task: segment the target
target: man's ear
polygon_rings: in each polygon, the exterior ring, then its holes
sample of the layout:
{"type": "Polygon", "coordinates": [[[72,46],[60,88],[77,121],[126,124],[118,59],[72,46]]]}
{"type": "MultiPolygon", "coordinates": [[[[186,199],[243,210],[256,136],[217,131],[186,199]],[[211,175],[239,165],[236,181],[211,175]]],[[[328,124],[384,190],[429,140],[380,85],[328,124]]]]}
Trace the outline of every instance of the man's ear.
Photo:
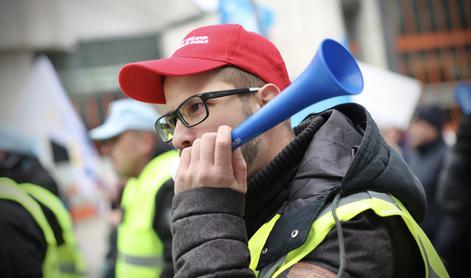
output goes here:
{"type": "Polygon", "coordinates": [[[280,93],[280,89],[275,85],[272,83],[268,83],[263,86],[256,94],[258,103],[261,107],[265,105],[272,100],[280,93]]]}

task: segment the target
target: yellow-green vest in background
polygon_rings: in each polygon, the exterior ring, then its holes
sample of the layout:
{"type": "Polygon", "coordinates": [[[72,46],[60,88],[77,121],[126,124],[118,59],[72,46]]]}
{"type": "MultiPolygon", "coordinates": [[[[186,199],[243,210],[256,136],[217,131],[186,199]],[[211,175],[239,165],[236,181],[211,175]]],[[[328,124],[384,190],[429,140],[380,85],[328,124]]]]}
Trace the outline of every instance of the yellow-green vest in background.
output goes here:
{"type": "Polygon", "coordinates": [[[28,183],[24,183],[19,186],[33,197],[37,201],[52,211],[60,226],[62,231],[62,236],[64,240],[63,244],[57,246],[57,251],[59,258],[59,270],[62,277],[66,278],[85,277],[85,265],[84,260],[79,251],[74,233],[72,220],[70,214],[60,199],[55,195],[46,189],[40,186],[28,183]]]}
{"type": "MultiPolygon", "coordinates": [[[[419,249],[424,263],[425,273],[425,277],[437,277],[444,278],[449,276],[439,257],[431,243],[423,231],[399,200],[388,194],[369,191],[354,194],[341,198],[337,207],[336,212],[339,221],[347,221],[353,218],[357,215],[367,210],[371,210],[381,217],[400,216],[415,240],[419,249]]],[[[271,264],[261,269],[256,270],[266,242],[276,222],[282,216],[279,214],[275,215],[271,220],[263,225],[252,237],[249,242],[249,246],[251,257],[251,262],[250,267],[257,275],[257,277],[276,277],[293,265],[300,261],[317,247],[325,238],[330,231],[334,228],[336,224],[329,206],[323,210],[313,223],[306,240],[302,245],[287,253],[282,258],[271,264]]]]}
{"type": "Polygon", "coordinates": [[[177,166],[178,160],[178,152],[172,150],[160,155],[149,162],[138,177],[129,179],[124,189],[121,204],[123,211],[123,218],[118,228],[118,256],[116,266],[116,275],[119,278],[138,277],[159,277],[162,270],[163,262],[163,244],[153,228],[153,222],[155,210],[155,199],[160,187],[171,178],[177,166]]]}
{"type": "Polygon", "coordinates": [[[42,270],[43,277],[48,278],[52,278],[61,277],[59,270],[59,265],[56,240],[52,229],[40,207],[37,202],[26,193],[17,183],[10,179],[2,177],[0,179],[0,199],[8,200],[16,202],[26,209],[25,210],[29,212],[40,228],[43,234],[47,244],[47,248],[42,270]]]}

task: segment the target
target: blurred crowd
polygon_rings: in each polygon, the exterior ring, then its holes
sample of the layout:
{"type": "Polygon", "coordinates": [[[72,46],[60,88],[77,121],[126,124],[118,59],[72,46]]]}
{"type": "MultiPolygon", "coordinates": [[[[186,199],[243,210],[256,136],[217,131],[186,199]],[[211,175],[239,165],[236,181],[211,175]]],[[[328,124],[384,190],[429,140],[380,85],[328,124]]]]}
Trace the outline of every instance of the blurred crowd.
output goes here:
{"type": "Polygon", "coordinates": [[[445,139],[445,126],[447,119],[445,112],[437,106],[423,106],[418,108],[408,130],[402,130],[395,128],[384,128],[382,132],[386,142],[402,155],[424,187],[427,199],[427,209],[426,216],[421,226],[432,242],[446,265],[451,277],[469,277],[470,273],[467,263],[471,257],[471,222],[467,214],[470,210],[471,185],[471,84],[457,84],[455,93],[457,102],[460,106],[462,113],[462,117],[455,135],[456,141],[448,144],[445,139]]]}

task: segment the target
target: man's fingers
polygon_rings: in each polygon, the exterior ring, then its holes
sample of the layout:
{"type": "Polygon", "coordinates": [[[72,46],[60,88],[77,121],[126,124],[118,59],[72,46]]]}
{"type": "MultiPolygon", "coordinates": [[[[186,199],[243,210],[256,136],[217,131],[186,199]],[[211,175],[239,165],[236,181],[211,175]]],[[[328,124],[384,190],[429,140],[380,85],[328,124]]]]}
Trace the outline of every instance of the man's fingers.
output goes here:
{"type": "Polygon", "coordinates": [[[200,149],[201,147],[200,156],[200,163],[205,167],[214,165],[214,149],[216,137],[216,133],[205,133],[201,138],[201,144],[200,149]]]}
{"type": "Polygon", "coordinates": [[[215,149],[215,165],[223,167],[227,167],[232,165],[232,158],[231,135],[231,128],[228,126],[221,126],[218,128],[215,149]]]}
{"type": "Polygon", "coordinates": [[[228,126],[219,126],[217,133],[205,133],[201,138],[194,141],[191,147],[186,148],[181,152],[180,163],[176,174],[175,189],[176,193],[196,188],[207,186],[214,186],[218,187],[231,188],[245,193],[247,189],[247,166],[239,148],[233,154],[231,142],[231,128],[228,126]]]}
{"type": "Polygon", "coordinates": [[[192,148],[190,147],[186,147],[188,148],[184,148],[181,152],[179,162],[177,173],[181,170],[179,169],[185,170],[188,168],[191,160],[191,156],[192,148]]]}
{"type": "Polygon", "coordinates": [[[191,158],[191,147],[189,147],[182,150],[180,156],[179,163],[177,169],[175,173],[175,193],[181,192],[183,189],[184,184],[182,184],[183,175],[188,169],[190,164],[191,158]]]}
{"type": "Polygon", "coordinates": [[[201,139],[196,139],[193,143],[191,149],[191,158],[189,167],[192,168],[198,167],[201,156],[200,157],[201,147],[201,139]]]}

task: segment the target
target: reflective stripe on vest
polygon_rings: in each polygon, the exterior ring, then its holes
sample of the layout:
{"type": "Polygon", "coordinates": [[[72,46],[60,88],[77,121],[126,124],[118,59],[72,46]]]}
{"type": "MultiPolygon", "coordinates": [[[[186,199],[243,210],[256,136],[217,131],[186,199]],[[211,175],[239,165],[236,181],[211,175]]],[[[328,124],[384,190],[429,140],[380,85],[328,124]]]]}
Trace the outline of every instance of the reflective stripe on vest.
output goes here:
{"type": "Polygon", "coordinates": [[[3,199],[17,202],[29,212],[40,228],[43,234],[47,244],[47,249],[42,269],[44,277],[60,277],[58,263],[58,259],[56,241],[52,229],[49,224],[39,205],[36,203],[37,202],[25,193],[17,183],[10,179],[1,177],[0,180],[0,199],[3,199]]]}
{"type": "Polygon", "coordinates": [[[85,265],[84,260],[79,251],[77,245],[73,230],[73,226],[71,216],[59,198],[48,190],[40,186],[32,184],[26,183],[24,184],[20,184],[20,187],[32,196],[39,202],[51,210],[56,218],[62,230],[62,236],[64,240],[63,244],[57,247],[59,258],[59,268],[62,273],[61,277],[69,278],[76,277],[82,277],[85,273],[85,265]]]}
{"type": "Polygon", "coordinates": [[[163,263],[163,244],[153,228],[154,215],[155,211],[155,199],[158,191],[172,176],[178,164],[178,151],[169,151],[153,159],[143,170],[138,178],[133,178],[129,179],[124,189],[121,204],[124,213],[122,221],[118,228],[118,257],[116,267],[116,273],[117,277],[159,277],[163,263]]]}
{"type": "MultiPolygon", "coordinates": [[[[340,221],[347,221],[364,211],[370,209],[376,213],[379,217],[400,216],[406,225],[411,234],[414,238],[421,253],[425,269],[425,277],[449,277],[439,257],[434,248],[425,234],[406,209],[399,200],[387,194],[368,191],[350,195],[340,199],[336,212],[340,221]]],[[[276,277],[293,265],[301,260],[310,253],[324,240],[327,235],[335,226],[335,221],[331,212],[331,204],[320,213],[320,214],[313,224],[306,240],[304,244],[297,248],[291,251],[279,260],[257,272],[258,277],[276,277]]],[[[250,266],[255,271],[261,253],[269,234],[266,230],[259,233],[260,228],[249,241],[249,247],[252,259],[250,266]]],[[[270,225],[273,229],[274,223],[270,225]]],[[[264,224],[268,225],[271,221],[264,224]]]]}
{"type": "Polygon", "coordinates": [[[152,256],[145,257],[141,257],[129,255],[123,253],[119,253],[120,258],[126,263],[133,265],[139,266],[150,267],[162,267],[163,265],[163,260],[162,256],[158,256],[150,257],[152,256]]]}

